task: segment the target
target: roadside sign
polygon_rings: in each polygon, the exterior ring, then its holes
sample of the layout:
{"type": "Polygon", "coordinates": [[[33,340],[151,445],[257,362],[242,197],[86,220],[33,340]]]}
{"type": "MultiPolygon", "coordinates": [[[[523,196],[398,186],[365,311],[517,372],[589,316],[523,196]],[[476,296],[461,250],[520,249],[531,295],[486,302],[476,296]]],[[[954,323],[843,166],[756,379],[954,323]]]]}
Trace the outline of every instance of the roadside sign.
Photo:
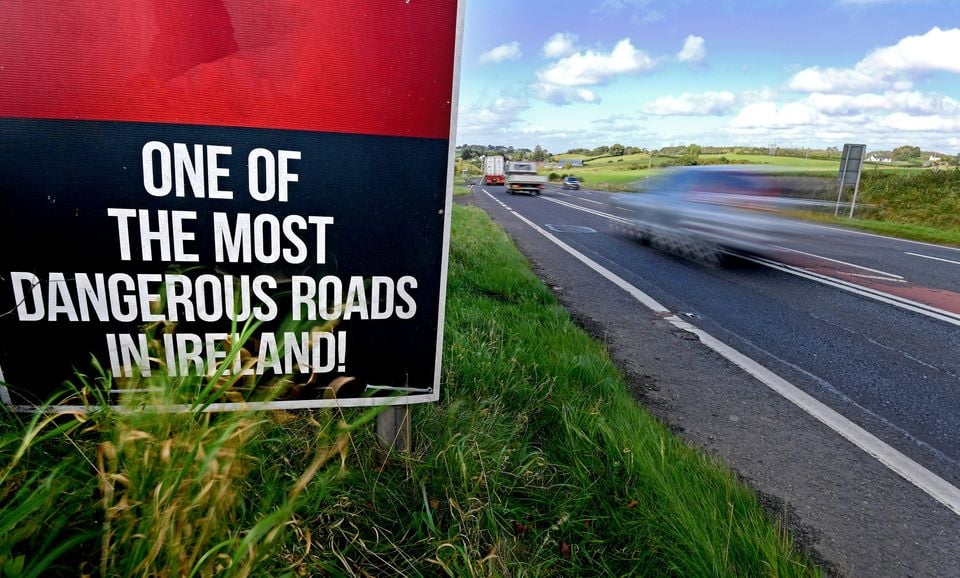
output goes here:
{"type": "Polygon", "coordinates": [[[220,374],[224,387],[238,390],[217,409],[230,409],[234,400],[271,399],[270,407],[356,406],[428,402],[438,400],[450,211],[457,70],[464,3],[444,0],[370,0],[360,3],[204,3],[187,10],[183,4],[81,0],[64,4],[17,1],[5,7],[5,32],[0,38],[0,343],[0,399],[24,411],[49,401],[80,373],[112,401],[119,393],[193,375],[220,374]],[[97,363],[113,380],[98,379],[97,363]]]}
{"type": "Polygon", "coordinates": [[[856,202],[863,161],[865,157],[866,144],[845,144],[842,150],[840,166],[838,177],[839,186],[838,189],[838,198],[835,210],[835,216],[839,211],[840,203],[843,192],[844,186],[852,186],[854,190],[849,213],[850,218],[852,218],[856,202]]]}

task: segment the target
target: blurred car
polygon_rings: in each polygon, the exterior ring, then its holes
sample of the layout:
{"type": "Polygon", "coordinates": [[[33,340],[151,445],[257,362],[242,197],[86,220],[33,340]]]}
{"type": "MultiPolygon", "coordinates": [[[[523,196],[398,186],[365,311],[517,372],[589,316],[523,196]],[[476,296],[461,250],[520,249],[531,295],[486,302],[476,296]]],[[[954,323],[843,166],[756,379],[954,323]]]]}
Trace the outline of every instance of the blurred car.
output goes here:
{"type": "Polygon", "coordinates": [[[562,189],[580,190],[580,182],[578,178],[574,176],[565,176],[562,181],[562,189]]]}
{"type": "Polygon", "coordinates": [[[783,210],[802,207],[810,201],[781,197],[768,170],[760,167],[722,165],[671,168],[650,179],[643,192],[614,194],[609,201],[623,220],[616,221],[619,231],[639,240],[685,256],[715,263],[726,253],[768,254],[777,250],[777,245],[798,237],[809,235],[814,229],[813,225],[786,217],[783,210]]]}

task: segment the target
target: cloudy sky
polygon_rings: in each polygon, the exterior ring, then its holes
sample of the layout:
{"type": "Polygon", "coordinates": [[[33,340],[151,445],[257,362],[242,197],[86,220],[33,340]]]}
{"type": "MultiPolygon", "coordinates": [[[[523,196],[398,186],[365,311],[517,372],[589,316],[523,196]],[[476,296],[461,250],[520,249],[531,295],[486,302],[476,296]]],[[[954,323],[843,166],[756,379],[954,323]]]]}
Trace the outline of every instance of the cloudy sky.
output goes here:
{"type": "Polygon", "coordinates": [[[948,154],[960,154],[960,0],[467,0],[461,68],[457,144],[498,144],[532,148],[538,144],[553,152],[612,143],[655,148],[675,144],[827,147],[852,142],[867,144],[869,150],[889,149],[906,144],[948,154]]]}

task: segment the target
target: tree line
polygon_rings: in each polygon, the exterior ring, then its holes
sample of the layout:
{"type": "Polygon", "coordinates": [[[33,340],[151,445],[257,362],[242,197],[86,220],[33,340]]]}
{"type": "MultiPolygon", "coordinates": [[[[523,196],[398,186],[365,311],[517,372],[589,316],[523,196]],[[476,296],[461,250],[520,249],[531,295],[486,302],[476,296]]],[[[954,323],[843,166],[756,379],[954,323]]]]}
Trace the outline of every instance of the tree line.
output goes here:
{"type": "MultiPolygon", "coordinates": [[[[772,145],[765,147],[739,146],[703,146],[695,144],[672,145],[654,149],[615,143],[591,148],[572,148],[562,153],[555,154],[539,145],[532,149],[498,145],[476,145],[464,144],[456,147],[457,156],[465,161],[479,162],[481,156],[501,155],[510,160],[541,161],[554,160],[557,156],[564,155],[580,157],[588,160],[596,158],[611,157],[639,154],[676,157],[679,164],[697,164],[700,154],[714,155],[741,154],[797,157],[824,160],[839,160],[842,152],[838,147],[814,148],[783,147],[772,145]]],[[[960,165],[960,154],[952,156],[934,151],[922,151],[919,146],[903,145],[890,151],[870,150],[869,154],[882,158],[889,158],[893,161],[920,164],[933,157],[954,165],[960,165]]]]}

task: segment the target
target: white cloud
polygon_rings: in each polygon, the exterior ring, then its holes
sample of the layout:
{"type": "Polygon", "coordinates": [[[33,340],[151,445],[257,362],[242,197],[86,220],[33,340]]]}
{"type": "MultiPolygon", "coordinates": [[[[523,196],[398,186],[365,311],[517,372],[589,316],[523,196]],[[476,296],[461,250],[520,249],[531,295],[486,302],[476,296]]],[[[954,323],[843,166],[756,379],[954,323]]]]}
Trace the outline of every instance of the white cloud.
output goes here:
{"type": "Polygon", "coordinates": [[[960,118],[953,116],[927,115],[921,116],[901,112],[897,112],[877,119],[879,125],[899,132],[915,132],[956,133],[960,128],[960,118]]]}
{"type": "Polygon", "coordinates": [[[601,101],[600,97],[593,91],[589,89],[581,87],[560,86],[547,83],[540,82],[534,83],[531,87],[538,98],[547,102],[558,105],[571,104],[577,102],[595,104],[601,101]]]}
{"type": "Polygon", "coordinates": [[[837,93],[856,93],[868,90],[879,90],[884,88],[887,83],[880,77],[872,75],[866,72],[853,69],[846,69],[811,67],[797,73],[789,80],[787,85],[789,89],[804,92],[837,93]]]}
{"type": "Polygon", "coordinates": [[[884,93],[866,93],[858,95],[848,95],[813,93],[806,99],[808,103],[822,113],[829,115],[851,115],[874,111],[896,111],[919,115],[960,114],[960,101],[946,96],[934,94],[925,94],[917,91],[903,92],[888,91],[884,93]]]}
{"type": "Polygon", "coordinates": [[[518,42],[510,42],[512,43],[503,44],[492,49],[482,54],[479,58],[479,62],[484,64],[489,63],[495,63],[510,60],[518,60],[522,55],[518,42]]]}
{"type": "Polygon", "coordinates": [[[479,142],[481,138],[499,134],[507,134],[520,120],[519,115],[530,107],[526,98],[506,97],[498,97],[491,102],[471,105],[461,105],[458,112],[458,124],[457,131],[459,135],[467,138],[469,142],[479,142]]]}
{"type": "Polygon", "coordinates": [[[706,57],[705,45],[705,41],[703,37],[692,35],[688,35],[681,50],[676,57],[679,62],[695,63],[700,62],[706,57]]]}
{"type": "Polygon", "coordinates": [[[937,26],[921,36],[908,36],[899,41],[896,45],[878,49],[872,52],[856,66],[866,70],[886,73],[943,71],[955,73],[960,73],[960,60],[957,56],[960,52],[960,29],[941,30],[937,26]]]}
{"type": "Polygon", "coordinates": [[[545,43],[542,50],[544,56],[548,58],[557,58],[565,56],[573,52],[577,40],[577,36],[568,32],[558,32],[550,37],[545,43]]]}
{"type": "Polygon", "coordinates": [[[960,74],[960,60],[953,55],[960,54],[960,28],[944,30],[935,27],[923,34],[904,37],[894,44],[874,49],[850,68],[812,67],[802,70],[791,77],[786,88],[807,94],[803,100],[776,106],[773,99],[756,108],[744,107],[731,123],[731,131],[743,134],[762,131],[764,126],[773,133],[784,134],[806,131],[807,137],[822,139],[847,135],[880,148],[892,145],[899,146],[906,137],[933,150],[948,144],[948,136],[960,131],[960,100],[939,94],[922,92],[915,88],[924,77],[937,73],[960,74]]]}
{"type": "Polygon", "coordinates": [[[537,74],[540,81],[550,85],[571,87],[576,86],[591,86],[603,84],[620,75],[649,71],[656,66],[655,61],[645,53],[636,49],[628,39],[621,39],[610,53],[595,52],[591,50],[575,53],[560,60],[537,74]]]}
{"type": "Polygon", "coordinates": [[[779,107],[776,103],[767,101],[748,104],[730,121],[729,126],[736,128],[783,128],[805,126],[815,126],[827,124],[827,118],[807,103],[797,102],[791,102],[779,107]]]}
{"type": "Polygon", "coordinates": [[[935,27],[923,35],[905,37],[894,45],[876,49],[851,68],[822,68],[814,66],[800,71],[789,80],[787,85],[790,89],[802,92],[841,93],[847,94],[891,88],[898,90],[910,90],[916,77],[935,72],[960,73],[960,60],[956,56],[960,51],[960,28],[945,30],[935,27]]]}
{"type": "Polygon", "coordinates": [[[702,93],[690,93],[686,92],[678,96],[665,96],[657,99],[643,107],[643,111],[649,114],[664,116],[673,115],[700,116],[721,116],[729,113],[737,99],[733,93],[725,91],[709,91],[702,93]]]}

